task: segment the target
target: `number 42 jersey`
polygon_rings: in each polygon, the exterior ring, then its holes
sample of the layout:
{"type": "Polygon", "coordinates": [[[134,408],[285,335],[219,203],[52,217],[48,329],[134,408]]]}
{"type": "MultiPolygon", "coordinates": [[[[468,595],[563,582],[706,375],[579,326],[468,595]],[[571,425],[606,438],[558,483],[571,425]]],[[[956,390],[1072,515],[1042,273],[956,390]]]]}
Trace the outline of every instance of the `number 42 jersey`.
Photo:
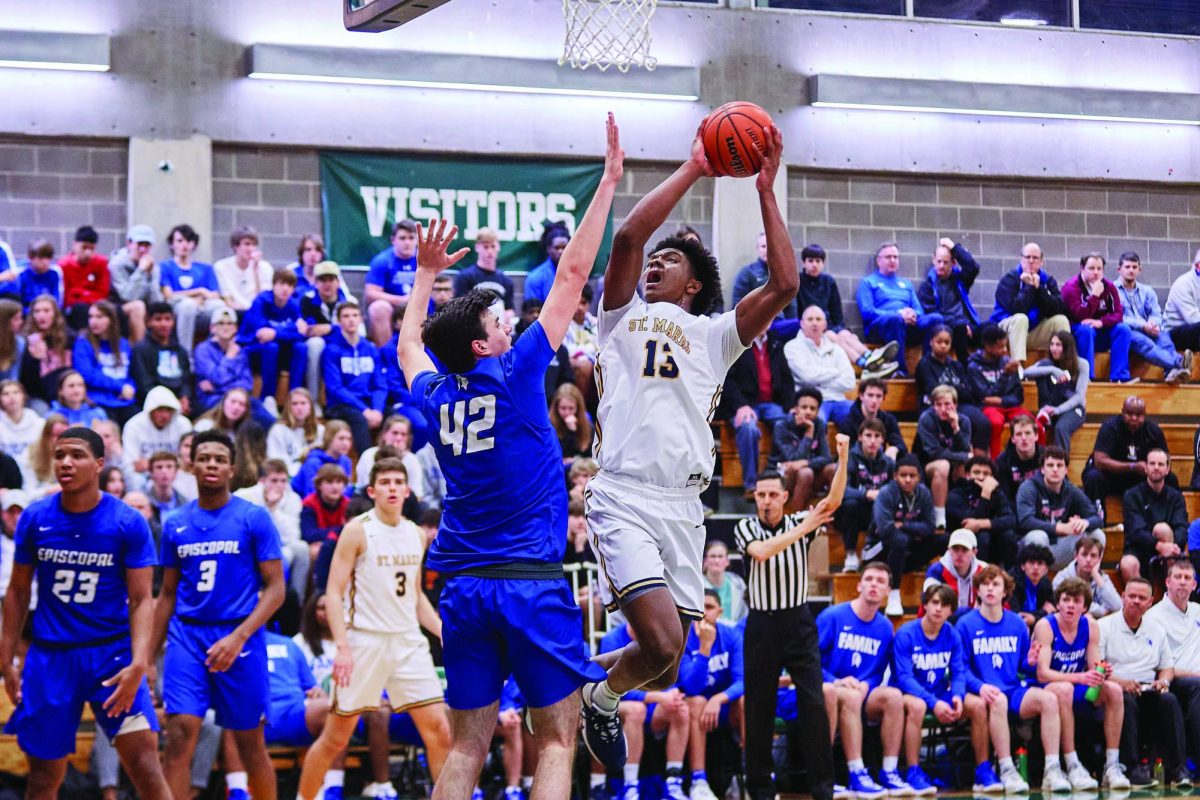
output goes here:
{"type": "Polygon", "coordinates": [[[544,384],[545,371],[555,355],[540,323],[535,322],[500,356],[479,359],[472,370],[459,374],[419,373],[410,380],[415,404],[437,430],[431,441],[447,484],[440,530],[429,550],[427,568],[449,573],[467,569],[517,563],[557,563],[563,559],[566,537],[567,501],[560,444],[550,423],[544,384]]]}

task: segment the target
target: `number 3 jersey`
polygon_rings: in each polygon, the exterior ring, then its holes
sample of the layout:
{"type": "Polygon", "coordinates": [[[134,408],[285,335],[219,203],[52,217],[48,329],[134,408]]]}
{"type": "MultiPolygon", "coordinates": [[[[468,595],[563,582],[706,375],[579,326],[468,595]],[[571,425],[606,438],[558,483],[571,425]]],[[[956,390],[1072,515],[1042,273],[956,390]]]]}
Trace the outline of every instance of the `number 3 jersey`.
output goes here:
{"type": "Polygon", "coordinates": [[[426,643],[417,618],[417,603],[421,588],[421,565],[424,552],[424,535],[412,522],[402,518],[397,526],[386,525],[372,510],[356,518],[363,525],[365,546],[358,556],[344,598],[346,623],[353,629],[382,634],[402,634],[415,646],[426,643]]]}
{"type": "Polygon", "coordinates": [[[447,487],[439,533],[431,545],[427,559],[428,569],[451,573],[467,569],[515,563],[561,563],[566,541],[567,501],[560,444],[550,422],[544,384],[544,374],[555,354],[540,323],[534,322],[502,356],[479,359],[472,370],[461,374],[420,373],[411,380],[411,391],[419,409],[439,432],[431,438],[447,487]]]}
{"type": "Polygon", "coordinates": [[[35,642],[56,645],[87,646],[129,637],[128,598],[125,570],[155,566],[154,546],[149,527],[140,514],[111,495],[102,492],[99,505],[86,513],[71,513],[62,508],[61,495],[57,493],[30,506],[20,517],[15,534],[15,563],[34,566],[38,586],[37,611],[33,616],[33,637],[35,642]]]}
{"type": "Polygon", "coordinates": [[[191,501],[165,518],[161,533],[161,562],[164,567],[179,570],[180,577],[176,595],[175,615],[186,622],[205,624],[238,622],[250,615],[257,603],[261,580],[259,563],[283,558],[278,533],[268,511],[239,497],[231,497],[227,504],[216,510],[203,510],[196,501],[191,501]]]}
{"type": "Polygon", "coordinates": [[[600,309],[599,328],[600,348],[596,365],[596,380],[600,398],[597,416],[594,454],[602,470],[659,487],[703,489],[709,483],[715,464],[715,448],[710,426],[728,370],[744,350],[733,310],[714,318],[694,315],[671,303],[647,303],[635,294],[629,303],[615,310],[600,309]]]}

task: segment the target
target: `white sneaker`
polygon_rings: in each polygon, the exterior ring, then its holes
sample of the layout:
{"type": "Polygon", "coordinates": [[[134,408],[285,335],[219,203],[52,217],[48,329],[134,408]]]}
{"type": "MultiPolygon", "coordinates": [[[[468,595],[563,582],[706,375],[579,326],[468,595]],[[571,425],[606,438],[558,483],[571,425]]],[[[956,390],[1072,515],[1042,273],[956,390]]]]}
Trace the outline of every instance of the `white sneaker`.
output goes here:
{"type": "Polygon", "coordinates": [[[1027,794],[1030,789],[1029,784],[1024,780],[1016,769],[1010,769],[1001,772],[1000,778],[1003,784],[1005,794],[1027,794]]]}
{"type": "Polygon", "coordinates": [[[860,566],[860,560],[857,554],[852,552],[845,555],[844,564],[842,570],[843,574],[859,572],[860,566]]]}
{"type": "Polygon", "coordinates": [[[833,800],[848,800],[854,797],[854,793],[848,790],[844,785],[834,784],[833,791],[833,800]]]}
{"type": "Polygon", "coordinates": [[[895,617],[903,616],[904,611],[899,588],[890,590],[885,612],[886,616],[895,617]]]}
{"type": "Polygon", "coordinates": [[[1125,791],[1130,790],[1131,784],[1125,773],[1123,765],[1117,764],[1110,764],[1105,769],[1102,778],[1102,787],[1109,790],[1120,791],[1125,791]]]}
{"type": "Polygon", "coordinates": [[[389,781],[384,783],[377,783],[373,782],[365,786],[361,796],[365,798],[378,798],[381,800],[394,800],[399,796],[393,784],[389,781]]]}
{"type": "Polygon", "coordinates": [[[1098,783],[1090,774],[1082,764],[1077,764],[1068,769],[1067,776],[1073,790],[1080,791],[1095,791],[1098,787],[1098,783]]]}
{"type": "Polygon", "coordinates": [[[1071,782],[1063,772],[1061,767],[1053,767],[1047,766],[1044,771],[1042,789],[1043,794],[1052,793],[1069,793],[1073,790],[1071,782]]]}
{"type": "Polygon", "coordinates": [[[690,800],[717,800],[716,796],[712,791],[706,780],[693,780],[690,790],[689,796],[690,800]]]}

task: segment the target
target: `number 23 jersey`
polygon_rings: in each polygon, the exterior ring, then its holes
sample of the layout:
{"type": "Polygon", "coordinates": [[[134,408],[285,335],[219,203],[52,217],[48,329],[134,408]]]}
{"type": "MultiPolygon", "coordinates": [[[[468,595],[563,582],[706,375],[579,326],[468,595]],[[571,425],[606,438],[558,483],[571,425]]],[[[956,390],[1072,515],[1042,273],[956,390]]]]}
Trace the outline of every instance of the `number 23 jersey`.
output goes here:
{"type": "Polygon", "coordinates": [[[728,370],[746,348],[738,335],[734,310],[715,317],[694,315],[671,303],[647,303],[635,294],[627,305],[606,311],[601,304],[599,323],[600,348],[595,367],[599,397],[594,454],[602,470],[660,487],[703,489],[710,481],[715,461],[715,449],[710,425],[728,370]]]}

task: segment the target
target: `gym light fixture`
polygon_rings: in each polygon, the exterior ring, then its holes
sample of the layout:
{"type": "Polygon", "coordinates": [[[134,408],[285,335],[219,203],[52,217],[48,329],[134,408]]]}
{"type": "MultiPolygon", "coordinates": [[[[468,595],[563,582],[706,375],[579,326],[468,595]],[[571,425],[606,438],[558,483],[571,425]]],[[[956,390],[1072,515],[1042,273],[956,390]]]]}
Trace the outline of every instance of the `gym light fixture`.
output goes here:
{"type": "Polygon", "coordinates": [[[110,36],[102,34],[89,34],[34,31],[0,30],[0,67],[59,70],[107,72],[110,68],[110,36]]]}
{"type": "Polygon", "coordinates": [[[556,61],[518,58],[371,49],[353,49],[256,43],[246,49],[246,71],[249,78],[478,91],[683,101],[696,101],[699,96],[699,71],[692,67],[660,66],[652,72],[607,73],[559,67],[556,61]]]}
{"type": "Polygon", "coordinates": [[[947,81],[820,74],[809,77],[809,98],[813,107],[901,111],[1015,117],[1186,125],[1200,125],[1200,95],[1187,93],[947,81]]]}

